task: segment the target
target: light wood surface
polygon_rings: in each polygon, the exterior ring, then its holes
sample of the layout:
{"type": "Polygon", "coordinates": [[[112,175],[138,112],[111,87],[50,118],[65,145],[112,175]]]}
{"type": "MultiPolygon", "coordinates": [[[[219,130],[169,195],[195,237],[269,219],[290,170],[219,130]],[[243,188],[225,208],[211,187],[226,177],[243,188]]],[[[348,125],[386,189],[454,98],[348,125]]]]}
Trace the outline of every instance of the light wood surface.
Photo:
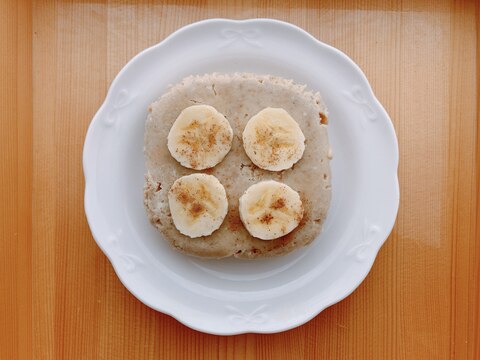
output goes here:
{"type": "Polygon", "coordinates": [[[473,1],[339,1],[335,2],[251,1],[84,1],[1,1],[0,25],[0,359],[30,358],[41,359],[191,359],[480,359],[479,300],[480,296],[479,183],[480,154],[478,116],[480,73],[480,6],[473,1]],[[396,225],[366,280],[352,295],[299,328],[273,335],[211,336],[191,330],[170,317],[153,311],[138,301],[124,288],[91,235],[83,211],[84,182],[81,163],[83,141],[89,122],[103,100],[109,85],[122,66],[136,53],[156,43],[181,26],[194,21],[214,17],[242,18],[271,17],[296,23],[321,40],[342,50],[363,68],[378,97],[391,116],[399,139],[401,203],[396,225]]]}
{"type": "Polygon", "coordinates": [[[31,237],[32,215],[31,209],[32,191],[32,95],[31,63],[32,49],[32,30],[31,5],[25,1],[2,1],[0,7],[0,359],[27,358],[32,352],[32,265],[32,248],[31,237]]]}

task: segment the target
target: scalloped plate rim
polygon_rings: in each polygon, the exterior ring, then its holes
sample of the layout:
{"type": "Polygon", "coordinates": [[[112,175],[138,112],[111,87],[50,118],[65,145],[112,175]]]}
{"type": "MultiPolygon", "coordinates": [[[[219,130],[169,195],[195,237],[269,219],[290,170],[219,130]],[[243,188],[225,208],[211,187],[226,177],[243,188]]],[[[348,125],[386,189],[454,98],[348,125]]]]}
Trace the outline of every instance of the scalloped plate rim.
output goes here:
{"type": "Polygon", "coordinates": [[[341,301],[353,293],[364,280],[372,268],[379,251],[385,242],[394,227],[399,208],[400,194],[398,176],[399,154],[397,137],[390,117],[376,96],[366,76],[357,64],[348,56],[337,48],[322,42],[303,29],[293,24],[276,19],[264,18],[256,18],[240,20],[221,18],[213,18],[195,22],[182,27],[173,32],[160,42],[144,49],[127,62],[115,77],[110,86],[103,102],[95,114],[87,130],[84,143],[82,161],[85,180],[84,206],[87,221],[91,230],[92,235],[95,241],[110,262],[121,283],[140,301],[154,310],[159,311],[174,318],[181,323],[195,330],[216,335],[234,335],[248,333],[257,333],[270,334],[289,330],[304,324],[311,320],[328,307],[341,301]],[[320,303],[303,316],[301,320],[297,320],[274,329],[268,330],[258,329],[253,326],[246,326],[236,329],[232,326],[231,331],[217,331],[213,322],[203,322],[204,327],[184,317],[173,309],[156,305],[145,299],[131,287],[117,264],[98,238],[95,230],[96,224],[92,216],[88,196],[95,188],[89,168],[89,151],[92,140],[92,133],[108,103],[112,101],[112,97],[117,84],[130,67],[139,59],[155,49],[162,47],[173,40],[178,35],[200,25],[206,25],[219,22],[234,24],[254,24],[258,23],[279,25],[289,27],[292,31],[299,32],[309,40],[340,57],[350,65],[360,76],[362,80],[361,86],[373,100],[373,104],[381,113],[380,118],[387,123],[390,137],[389,142],[393,151],[394,173],[389,176],[394,178],[388,180],[394,182],[395,200],[392,207],[393,214],[389,224],[383,224],[383,230],[375,242],[374,256],[364,266],[365,271],[352,282],[348,288],[343,288],[339,295],[330,301],[320,303]]]}

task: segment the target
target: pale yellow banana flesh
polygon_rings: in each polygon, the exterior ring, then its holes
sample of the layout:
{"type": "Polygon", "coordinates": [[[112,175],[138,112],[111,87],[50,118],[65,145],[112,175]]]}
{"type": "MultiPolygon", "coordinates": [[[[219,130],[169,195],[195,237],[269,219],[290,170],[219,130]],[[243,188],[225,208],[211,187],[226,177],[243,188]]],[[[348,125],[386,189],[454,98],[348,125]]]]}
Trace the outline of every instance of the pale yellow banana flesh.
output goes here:
{"type": "Polygon", "coordinates": [[[250,186],[242,196],[239,201],[239,209],[240,217],[244,225],[250,234],[255,237],[264,240],[272,240],[288,234],[298,226],[303,217],[303,205],[300,197],[298,193],[287,185],[273,180],[268,180],[250,186]]]}
{"type": "Polygon", "coordinates": [[[243,143],[245,151],[254,164],[263,169],[273,171],[279,171],[291,168],[294,164],[300,160],[303,155],[305,148],[305,137],[298,124],[284,109],[278,108],[265,108],[250,119],[247,124],[243,132],[243,143]]]}
{"type": "Polygon", "coordinates": [[[174,224],[179,231],[183,234],[193,238],[210,235],[220,227],[228,211],[228,203],[225,189],[215,176],[211,175],[197,173],[181,177],[176,180],[170,189],[168,194],[168,198],[170,210],[174,224]]]}
{"type": "Polygon", "coordinates": [[[168,148],[172,156],[182,165],[188,168],[197,170],[201,170],[213,167],[222,161],[231,148],[233,136],[233,131],[227,119],[213,107],[208,105],[194,105],[183,110],[177,118],[169,132],[168,137],[168,148]]]}

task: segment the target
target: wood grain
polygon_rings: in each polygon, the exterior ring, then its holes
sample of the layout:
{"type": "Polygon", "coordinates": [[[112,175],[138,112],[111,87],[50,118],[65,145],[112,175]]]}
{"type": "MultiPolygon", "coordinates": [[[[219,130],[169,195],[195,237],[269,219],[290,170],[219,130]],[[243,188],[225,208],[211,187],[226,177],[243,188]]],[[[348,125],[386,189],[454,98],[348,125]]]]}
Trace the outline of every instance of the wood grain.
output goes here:
{"type": "Polygon", "coordinates": [[[32,101],[31,63],[32,35],[31,4],[27,1],[10,2],[3,0],[0,4],[0,213],[0,359],[28,358],[32,353],[32,312],[31,305],[32,297],[31,236],[32,136],[32,101]]]}
{"type": "Polygon", "coordinates": [[[479,95],[480,73],[480,5],[473,1],[375,1],[218,1],[73,1],[27,0],[16,2],[0,2],[0,163],[3,169],[0,178],[0,359],[29,358],[42,359],[393,359],[480,359],[479,303],[480,297],[480,194],[479,95]],[[81,164],[82,147],[88,124],[103,100],[111,80],[134,54],[160,41],[182,25],[210,17],[246,18],[271,17],[295,23],[323,41],[343,50],[364,70],[378,97],[391,116],[399,139],[401,204],[396,225],[366,280],[352,295],[299,328],[273,335],[213,336],[190,330],[170,317],[151,310],[134,298],[121,284],[108,261],[92,239],[83,211],[84,182],[81,164]]]}
{"type": "Polygon", "coordinates": [[[477,67],[476,79],[477,79],[476,95],[477,101],[477,140],[476,155],[477,159],[476,164],[476,177],[477,185],[476,192],[477,190],[476,207],[476,233],[475,237],[476,241],[476,249],[475,254],[477,255],[476,262],[477,271],[476,276],[476,298],[473,300],[475,305],[475,312],[473,316],[476,320],[476,324],[475,328],[476,335],[473,339],[474,345],[474,359],[480,359],[480,306],[478,306],[480,299],[480,241],[477,240],[480,239],[480,158],[480,109],[478,108],[480,103],[480,7],[477,3],[476,10],[476,45],[477,67]]]}

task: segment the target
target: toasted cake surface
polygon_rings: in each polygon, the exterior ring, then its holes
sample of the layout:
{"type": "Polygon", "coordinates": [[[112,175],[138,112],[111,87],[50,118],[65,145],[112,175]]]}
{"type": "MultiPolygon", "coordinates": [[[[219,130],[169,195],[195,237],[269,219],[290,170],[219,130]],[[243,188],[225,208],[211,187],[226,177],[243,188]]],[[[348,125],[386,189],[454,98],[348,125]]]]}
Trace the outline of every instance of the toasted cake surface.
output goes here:
{"type": "Polygon", "coordinates": [[[145,177],[144,204],[150,221],[174,247],[187,254],[202,257],[218,258],[232,256],[243,258],[255,258],[282,255],[309,244],[319,235],[330,203],[331,193],[331,180],[329,164],[330,149],[325,122],[327,110],[319,94],[307,91],[304,86],[279,77],[246,73],[230,74],[210,74],[188,77],[172,87],[158,100],[150,106],[145,128],[145,153],[147,173],[145,177]],[[182,110],[194,104],[205,104],[213,106],[227,118],[233,130],[233,141],[231,150],[223,160],[213,168],[197,171],[183,167],[171,155],[167,146],[167,136],[176,118],[182,110]],[[196,172],[202,172],[216,176],[225,188],[229,205],[228,213],[222,225],[211,235],[193,239],[180,233],[173,223],[168,204],[168,191],[177,178],[196,172]],[[245,153],[242,143],[242,133],[248,120],[266,107],[283,108],[297,121],[306,138],[304,156],[290,169],[279,172],[263,170],[254,165],[245,153]],[[242,224],[238,210],[238,200],[249,186],[263,180],[271,180],[285,183],[300,194],[304,209],[304,216],[299,226],[289,234],[275,240],[265,241],[252,237],[242,224]]]}

